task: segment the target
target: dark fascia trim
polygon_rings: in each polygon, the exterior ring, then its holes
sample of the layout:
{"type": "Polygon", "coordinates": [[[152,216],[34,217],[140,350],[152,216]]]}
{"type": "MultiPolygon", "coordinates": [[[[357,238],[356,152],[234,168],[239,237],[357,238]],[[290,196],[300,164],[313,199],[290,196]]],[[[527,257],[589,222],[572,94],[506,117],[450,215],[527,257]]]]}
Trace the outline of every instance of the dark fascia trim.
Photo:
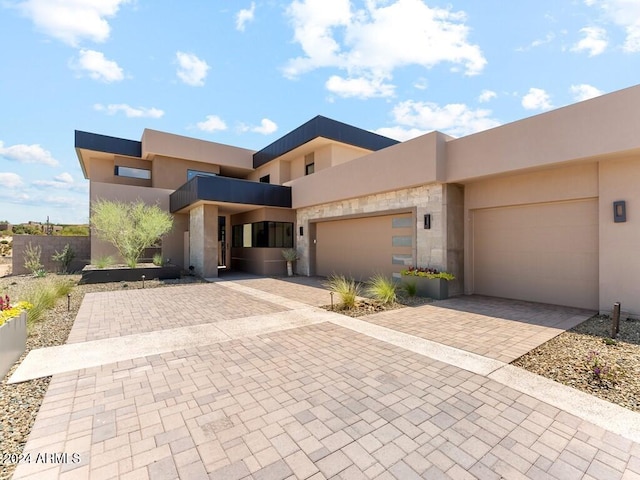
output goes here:
{"type": "Polygon", "coordinates": [[[170,211],[174,213],[199,201],[211,201],[227,203],[236,203],[250,205],[292,208],[292,198],[291,187],[220,176],[196,176],[170,194],[170,211]]]}
{"type": "Polygon", "coordinates": [[[94,151],[141,158],[142,154],[142,143],[139,141],[130,140],[98,134],[75,130],[75,149],[84,149],[94,151]]]}
{"type": "Polygon", "coordinates": [[[323,137],[328,139],[374,151],[380,150],[399,143],[398,141],[319,115],[290,132],[253,155],[253,167],[257,168],[282,155],[318,137],[323,137]]]}

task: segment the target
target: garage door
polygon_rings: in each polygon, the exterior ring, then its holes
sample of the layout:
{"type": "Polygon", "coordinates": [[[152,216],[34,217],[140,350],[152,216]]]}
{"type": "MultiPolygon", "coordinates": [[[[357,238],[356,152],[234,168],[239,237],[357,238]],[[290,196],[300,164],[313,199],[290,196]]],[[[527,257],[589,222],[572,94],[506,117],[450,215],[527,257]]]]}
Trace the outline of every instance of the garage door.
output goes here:
{"type": "Polygon", "coordinates": [[[323,276],[329,276],[335,273],[347,275],[359,280],[366,280],[376,273],[380,273],[390,276],[413,264],[414,221],[411,213],[405,214],[389,215],[322,222],[316,223],[316,274],[323,276]]]}
{"type": "Polygon", "coordinates": [[[474,293],[509,298],[594,309],[598,308],[598,207],[596,198],[587,200],[478,210],[473,210],[473,249],[474,293]]]}

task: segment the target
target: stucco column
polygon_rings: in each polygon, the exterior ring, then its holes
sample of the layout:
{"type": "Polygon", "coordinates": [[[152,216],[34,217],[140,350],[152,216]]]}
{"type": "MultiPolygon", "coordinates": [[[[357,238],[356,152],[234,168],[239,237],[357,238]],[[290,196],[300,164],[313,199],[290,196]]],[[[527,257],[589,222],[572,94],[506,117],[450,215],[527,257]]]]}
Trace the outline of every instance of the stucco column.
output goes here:
{"type": "Polygon", "coordinates": [[[218,207],[215,205],[201,205],[192,209],[189,213],[189,223],[190,265],[195,266],[195,273],[205,278],[218,277],[218,207]]]}

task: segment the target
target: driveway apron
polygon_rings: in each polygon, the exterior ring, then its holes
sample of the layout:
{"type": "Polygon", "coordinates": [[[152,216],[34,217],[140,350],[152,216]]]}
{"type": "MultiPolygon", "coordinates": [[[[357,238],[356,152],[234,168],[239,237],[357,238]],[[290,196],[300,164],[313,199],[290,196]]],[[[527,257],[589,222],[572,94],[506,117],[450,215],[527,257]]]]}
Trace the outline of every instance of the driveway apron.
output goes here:
{"type": "Polygon", "coordinates": [[[200,285],[86,295],[67,344],[41,356],[29,375],[54,375],[24,451],[30,460],[19,465],[13,478],[145,479],[408,478],[640,479],[640,415],[505,364],[584,318],[589,312],[487,298],[467,297],[355,319],[317,308],[329,295],[317,285],[247,277],[200,285]],[[106,350],[89,364],[78,361],[59,362],[54,372],[47,373],[47,360],[84,350],[106,350]]]}

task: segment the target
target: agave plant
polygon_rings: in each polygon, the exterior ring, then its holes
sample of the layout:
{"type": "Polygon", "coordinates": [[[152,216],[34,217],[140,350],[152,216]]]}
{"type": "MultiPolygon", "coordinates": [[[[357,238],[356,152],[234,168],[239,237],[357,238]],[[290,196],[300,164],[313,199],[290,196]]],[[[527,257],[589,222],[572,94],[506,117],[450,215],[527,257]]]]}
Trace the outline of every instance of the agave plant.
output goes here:
{"type": "Polygon", "coordinates": [[[286,261],[287,265],[287,272],[288,276],[293,276],[293,262],[299,258],[298,252],[292,248],[282,250],[282,255],[286,261]]]}

